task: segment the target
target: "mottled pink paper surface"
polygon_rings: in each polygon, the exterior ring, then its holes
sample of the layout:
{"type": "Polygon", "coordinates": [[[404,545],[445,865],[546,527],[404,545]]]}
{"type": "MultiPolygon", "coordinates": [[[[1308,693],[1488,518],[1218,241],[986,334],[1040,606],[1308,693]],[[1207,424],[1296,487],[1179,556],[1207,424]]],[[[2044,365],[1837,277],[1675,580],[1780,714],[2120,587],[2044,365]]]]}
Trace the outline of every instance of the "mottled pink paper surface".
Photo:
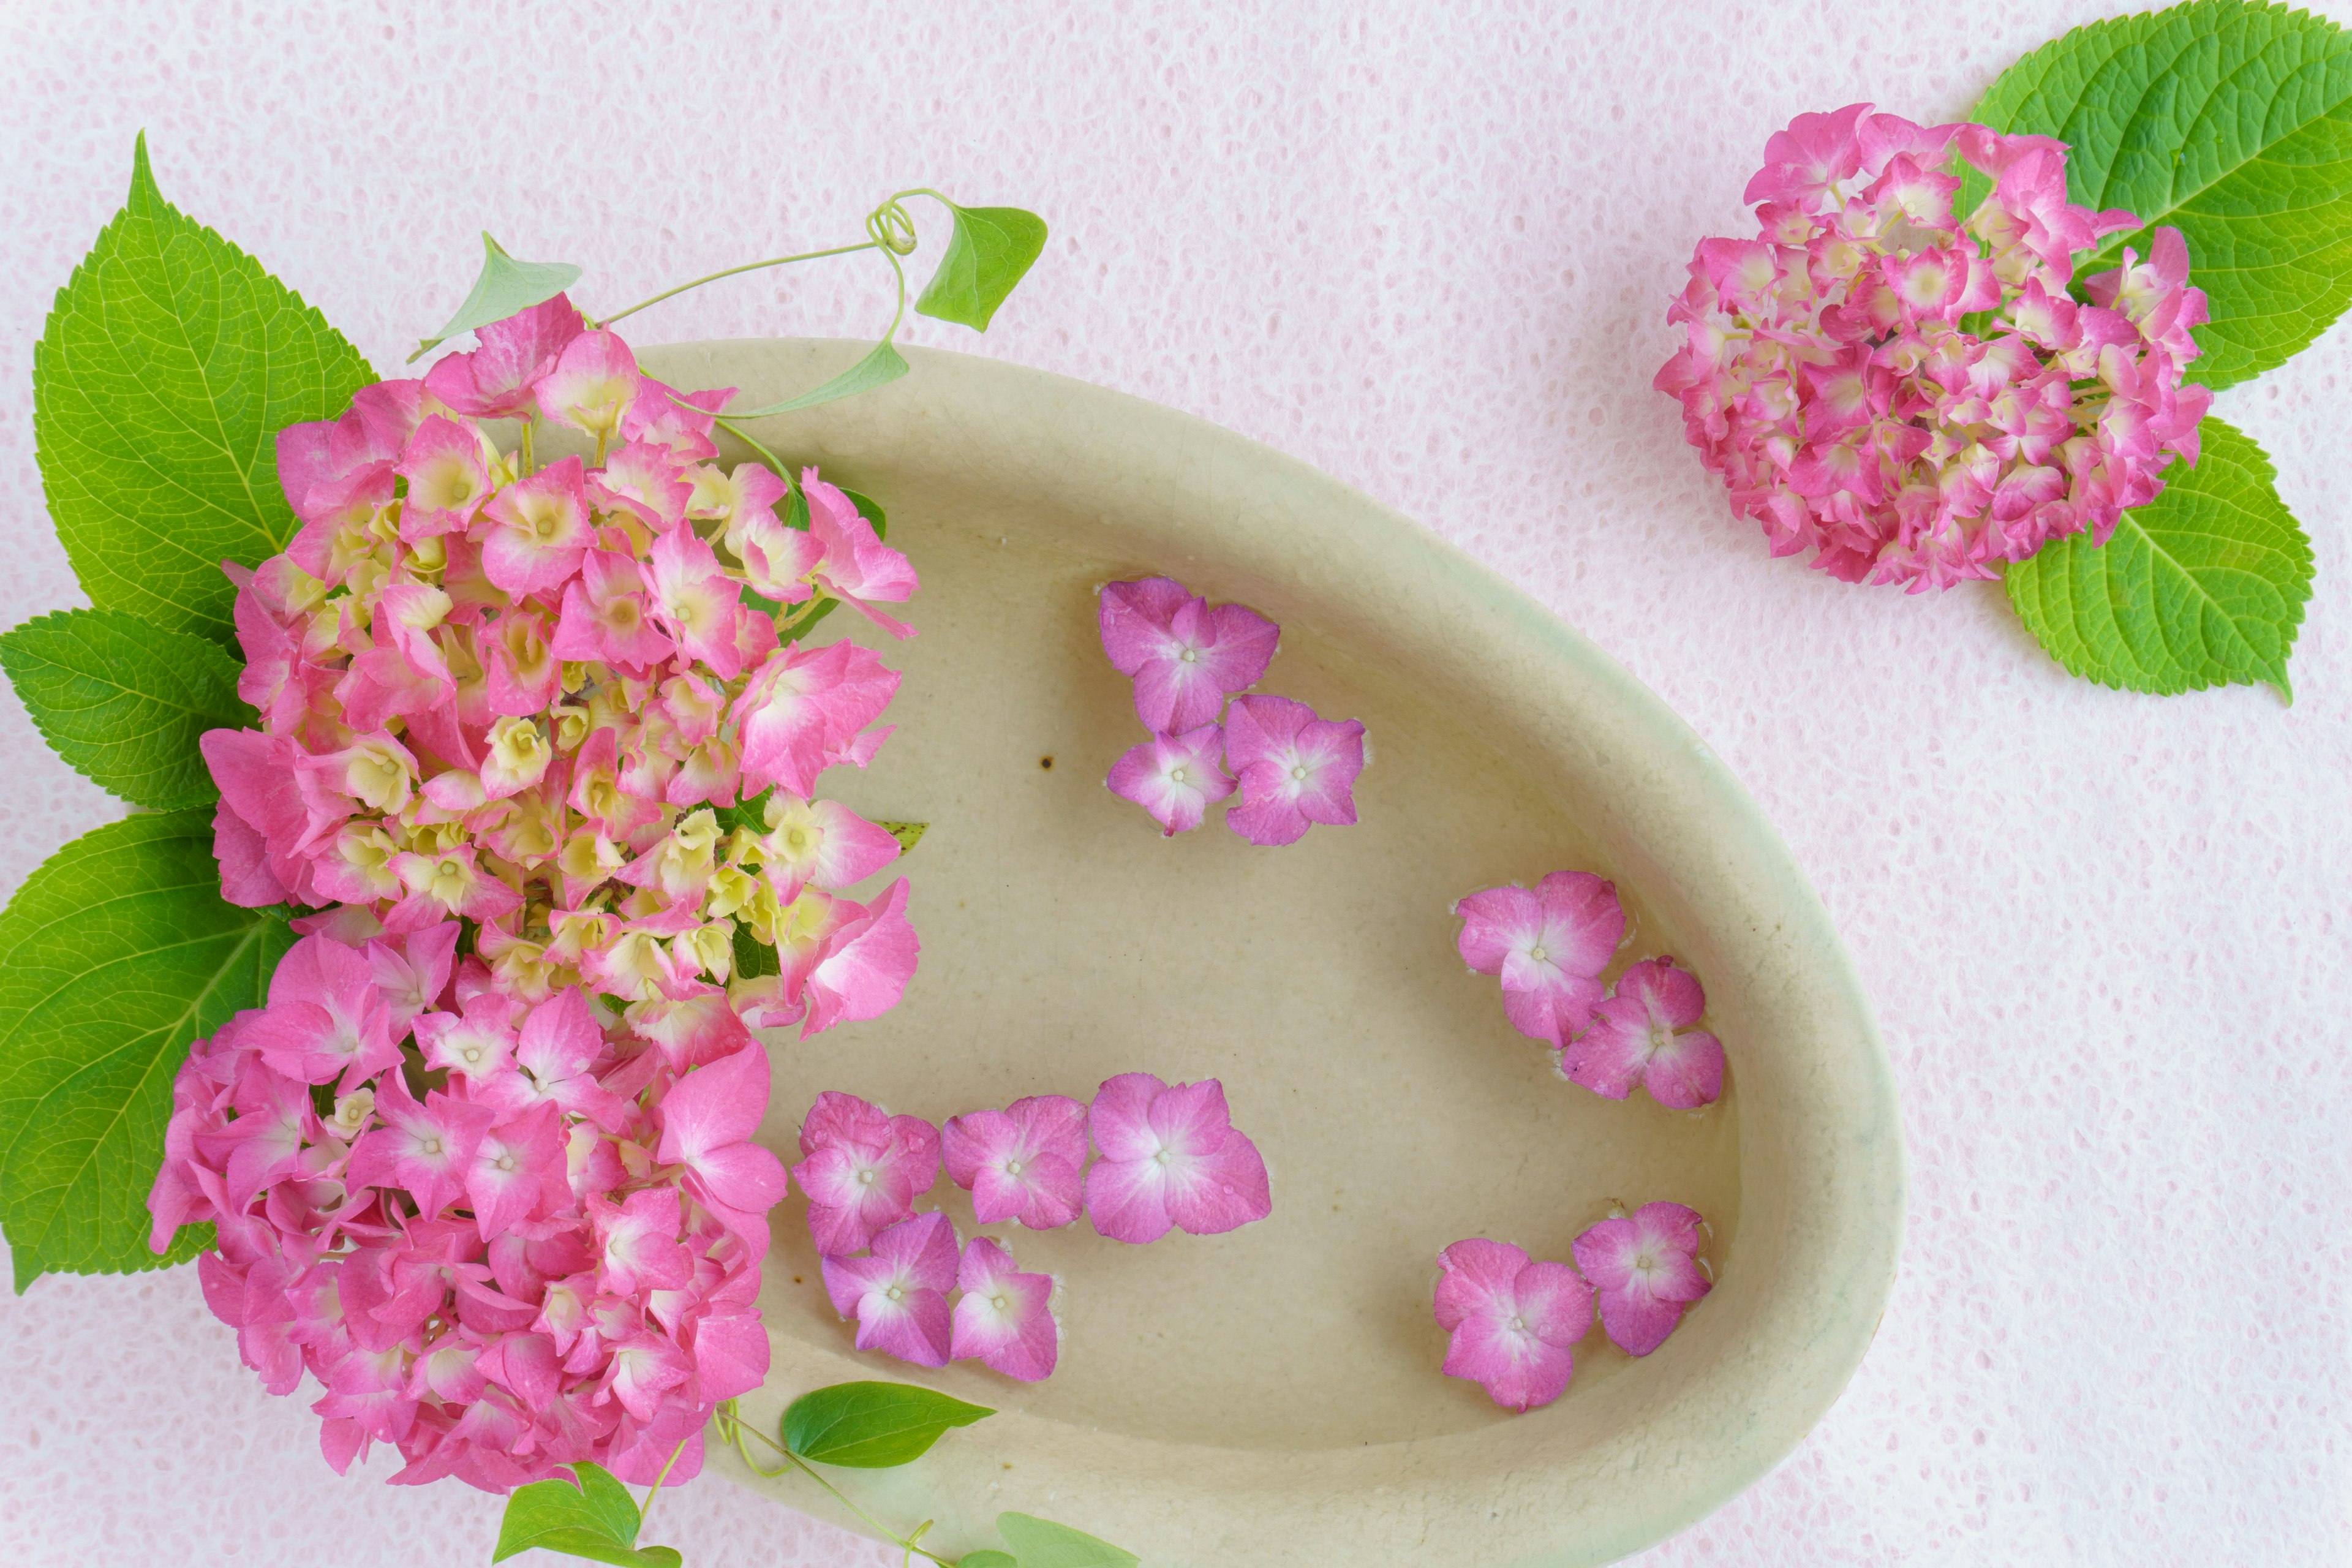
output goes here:
{"type": "MultiPolygon", "coordinates": [[[[519,255],[581,262],[583,302],[610,308],[697,272],[849,233],[880,194],[915,183],[1040,209],[1055,225],[1047,254],[986,338],[919,321],[907,336],[1076,375],[1192,411],[1288,451],[1414,516],[1519,583],[1629,666],[1720,751],[1788,838],[1858,957],[1899,1072],[1915,1187],[1903,1271],[1876,1343],[1850,1390],[1793,1458],[1737,1501],[1641,1562],[1670,1565],[2323,1563],[2352,1561],[2352,1257],[2344,1207],[2352,1198],[2352,568],[2344,459],[2352,331],[2339,325],[2289,367],[2221,395],[2216,410],[2262,442],[2316,546],[2318,582],[2294,662],[2296,704],[2244,687],[2163,700],[2071,680],[2030,641],[1990,584],[1923,599],[1844,586],[1768,555],[1683,445],[1677,408],[1647,384],[1671,343],[1661,316],[1696,238],[1741,227],[1738,195],[1769,132],[1796,113],[1866,98],[1918,120],[1955,116],[2018,54],[2113,6],[2065,0],[1884,9],[1838,4],[1064,5],[83,4],[20,0],[0,14],[0,468],[7,554],[0,622],[83,602],[44,518],[32,454],[28,372],[48,299],[122,198],[133,132],[144,126],[165,194],[263,258],[389,371],[464,291],[488,225],[519,255]]],[[[264,1395],[185,1270],[127,1279],[48,1279],[0,1304],[0,1518],[14,1562],[376,1566],[486,1560],[499,1504],[457,1485],[387,1489],[387,1453],[339,1479],[320,1461],[304,1403],[264,1395]]],[[[887,307],[874,268],[839,263],[720,284],[635,320],[642,339],[871,331],[887,307]]],[[[667,1501],[656,1533],[698,1564],[879,1565],[897,1557],[713,1479],[667,1501]]],[[[0,697],[0,885],[120,809],[44,752],[13,697],[0,697]]]]}

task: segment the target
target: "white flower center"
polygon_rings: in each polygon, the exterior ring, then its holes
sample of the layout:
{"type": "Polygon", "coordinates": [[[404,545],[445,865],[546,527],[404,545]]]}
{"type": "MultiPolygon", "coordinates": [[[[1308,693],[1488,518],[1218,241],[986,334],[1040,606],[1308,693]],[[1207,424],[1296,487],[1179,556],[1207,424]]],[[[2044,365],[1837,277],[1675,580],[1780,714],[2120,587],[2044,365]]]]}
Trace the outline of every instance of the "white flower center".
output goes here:
{"type": "Polygon", "coordinates": [[[991,1307],[998,1312],[1003,1312],[1007,1310],[1009,1305],[1007,1298],[1001,1293],[989,1298],[991,1307]]]}
{"type": "Polygon", "coordinates": [[[425,1140],[421,1146],[421,1153],[429,1156],[438,1156],[443,1151],[441,1140],[436,1136],[425,1140]]]}
{"type": "Polygon", "coordinates": [[[1197,662],[1199,655],[1196,649],[1190,647],[1184,647],[1179,656],[1181,662],[1189,664],[1197,662]]]}
{"type": "Polygon", "coordinates": [[[856,1179],[862,1184],[870,1184],[876,1180],[876,1173],[871,1168],[858,1171],[856,1179]]]}
{"type": "Polygon", "coordinates": [[[1170,776],[1172,783],[1182,784],[1187,781],[1187,771],[1182,765],[1171,770],[1170,776]]]}
{"type": "Polygon", "coordinates": [[[1655,1267],[1655,1262],[1653,1257],[1645,1252],[1638,1255],[1634,1260],[1633,1266],[1636,1270],[1643,1272],[1652,1271],[1655,1267]]]}
{"type": "Polygon", "coordinates": [[[1514,1331],[1523,1331],[1526,1326],[1523,1317],[1516,1315],[1509,1320],[1508,1328],[1514,1331]]]}
{"type": "Polygon", "coordinates": [[[1020,1175],[1024,1168],[1023,1163],[1017,1159],[1007,1161],[1004,1170],[1008,1175],[1016,1177],[1020,1175]]]}
{"type": "Polygon", "coordinates": [[[1539,963],[1546,961],[1547,957],[1547,951],[1542,945],[1530,948],[1528,955],[1532,961],[1539,963]]]}
{"type": "Polygon", "coordinates": [[[1162,1166],[1169,1164],[1172,1157],[1172,1151],[1163,1148],[1154,1154],[1153,1159],[1162,1166]]]}
{"type": "Polygon", "coordinates": [[[1290,771],[1290,775],[1294,780],[1302,781],[1307,777],[1307,769],[1302,764],[1295,764],[1290,771]]]}
{"type": "Polygon", "coordinates": [[[462,1048],[461,1053],[462,1058],[468,1068],[480,1064],[484,1053],[478,1045],[470,1045],[462,1048]]]}
{"type": "Polygon", "coordinates": [[[519,1167],[511,1153],[501,1153],[495,1164],[500,1172],[511,1173],[519,1167]]]}
{"type": "Polygon", "coordinates": [[[894,1284],[887,1288],[885,1294],[887,1299],[894,1302],[900,1300],[903,1295],[902,1289],[898,1285],[894,1284]]]}

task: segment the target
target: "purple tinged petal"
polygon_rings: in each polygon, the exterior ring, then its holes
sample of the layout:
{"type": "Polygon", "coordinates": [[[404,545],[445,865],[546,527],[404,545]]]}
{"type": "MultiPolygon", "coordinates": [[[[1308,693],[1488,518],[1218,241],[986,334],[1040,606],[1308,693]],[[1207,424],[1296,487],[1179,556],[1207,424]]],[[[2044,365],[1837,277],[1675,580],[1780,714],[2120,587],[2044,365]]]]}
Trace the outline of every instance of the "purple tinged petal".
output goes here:
{"type": "Polygon", "coordinates": [[[1086,1173],[1084,1195],[1087,1218],[1097,1232],[1112,1239],[1134,1245],[1147,1244],[1165,1235],[1173,1225],[1166,1196],[1167,1178],[1165,1169],[1149,1158],[1132,1161],[1099,1160],[1086,1173]]]}
{"type": "Polygon", "coordinates": [[[1118,1075],[1101,1084],[1088,1111],[1087,1125],[1095,1144],[1106,1159],[1127,1161],[1147,1159],[1158,1149],[1147,1119],[1153,1100],[1168,1087],[1163,1080],[1145,1071],[1118,1075]]]}

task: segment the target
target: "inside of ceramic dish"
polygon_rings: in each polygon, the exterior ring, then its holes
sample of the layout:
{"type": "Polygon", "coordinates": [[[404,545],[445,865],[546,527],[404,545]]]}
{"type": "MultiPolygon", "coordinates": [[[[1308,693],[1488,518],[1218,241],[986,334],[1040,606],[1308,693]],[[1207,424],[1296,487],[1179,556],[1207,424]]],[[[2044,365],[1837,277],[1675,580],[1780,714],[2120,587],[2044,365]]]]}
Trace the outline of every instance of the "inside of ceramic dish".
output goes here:
{"type": "MultiPolygon", "coordinates": [[[[1281,649],[1260,688],[1367,724],[1372,758],[1356,790],[1360,821],[1276,850],[1250,847],[1220,822],[1171,839],[1102,783],[1114,760],[1144,731],[1095,634],[1095,588],[1110,579],[1172,571],[1214,600],[1281,591],[1189,564],[1111,520],[1053,518],[1021,498],[904,491],[877,494],[925,583],[908,610],[920,636],[898,645],[841,611],[824,633],[852,632],[904,671],[893,738],[866,773],[835,769],[824,786],[871,817],[929,822],[924,841],[890,873],[909,877],[922,963],[902,1005],[883,1018],[801,1041],[774,1035],[775,1093],[763,1137],[792,1161],[797,1122],[819,1090],[840,1089],[931,1120],[1047,1092],[1086,1099],[1103,1078],[1127,1070],[1223,1081],[1235,1121],[1263,1149],[1272,1177],[1272,1217],[1232,1234],[1127,1247],[1078,1224],[1053,1233],[989,1226],[1024,1268],[1059,1277],[1063,1359],[1050,1381],[1024,1386],[967,1363],[929,1373],[877,1355],[864,1376],[919,1380],[982,1404],[1139,1437],[1245,1449],[1353,1448],[1507,1423],[1475,1385],[1440,1375],[1445,1339],[1430,1317],[1438,1250],[1464,1236],[1506,1238],[1554,1259],[1612,1204],[1674,1198],[1708,1217],[1717,1270],[1736,1269],[1740,1200],[1738,1045],[1719,1007],[1711,1023],[1732,1040],[1733,1078],[1720,1103],[1695,1112],[1601,1099],[1557,1077],[1547,1051],[1508,1026],[1495,979],[1468,973],[1454,951],[1454,901],[1466,892],[1572,867],[1615,877],[1632,927],[1616,965],[1684,948],[1623,868],[1611,865],[1547,781],[1470,705],[1433,693],[1396,651],[1258,602],[1284,622],[1281,649]]],[[[762,1310],[772,1331],[846,1354],[854,1335],[827,1303],[797,1193],[777,1210],[762,1310]]],[[[1548,1418],[1579,1427],[1617,1381],[1657,1375],[1609,1345],[1596,1325],[1580,1350],[1574,1384],[1548,1418]]],[[[929,1199],[973,1235],[969,1199],[942,1178],[929,1199]]]]}

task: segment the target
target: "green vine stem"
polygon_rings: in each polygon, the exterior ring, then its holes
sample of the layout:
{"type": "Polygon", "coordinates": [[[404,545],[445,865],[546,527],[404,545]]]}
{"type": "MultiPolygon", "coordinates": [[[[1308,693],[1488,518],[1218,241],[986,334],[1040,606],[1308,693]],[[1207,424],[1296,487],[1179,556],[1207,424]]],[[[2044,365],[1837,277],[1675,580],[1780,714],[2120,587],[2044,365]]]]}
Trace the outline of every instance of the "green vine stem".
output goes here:
{"type": "Polygon", "coordinates": [[[802,1458],[741,1420],[736,1400],[721,1401],[713,1415],[720,1439],[731,1446],[750,1469],[765,1479],[774,1479],[796,1468],[814,1481],[868,1526],[902,1549],[902,1563],[909,1563],[917,1554],[943,1568],[955,1568],[956,1560],[940,1556],[919,1543],[934,1521],[926,1520],[908,1536],[902,1537],[866,1512],[802,1458]],[[772,1469],[764,1467],[751,1457],[743,1441],[748,1433],[786,1462],[772,1469]]]}

